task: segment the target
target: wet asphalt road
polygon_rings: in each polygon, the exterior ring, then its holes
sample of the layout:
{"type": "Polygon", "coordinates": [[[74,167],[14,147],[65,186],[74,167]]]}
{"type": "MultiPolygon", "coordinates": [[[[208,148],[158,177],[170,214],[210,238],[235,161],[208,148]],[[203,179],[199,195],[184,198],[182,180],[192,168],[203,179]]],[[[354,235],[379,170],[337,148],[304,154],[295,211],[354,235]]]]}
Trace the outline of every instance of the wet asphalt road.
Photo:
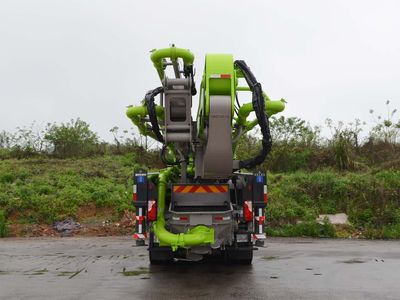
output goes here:
{"type": "Polygon", "coordinates": [[[0,239],[0,299],[228,299],[232,298],[249,299],[400,299],[400,241],[326,240],[300,239],[268,239],[267,246],[255,252],[255,258],[252,266],[233,266],[215,262],[203,263],[180,263],[169,266],[149,266],[146,247],[135,247],[131,238],[121,237],[106,238],[0,239]]]}

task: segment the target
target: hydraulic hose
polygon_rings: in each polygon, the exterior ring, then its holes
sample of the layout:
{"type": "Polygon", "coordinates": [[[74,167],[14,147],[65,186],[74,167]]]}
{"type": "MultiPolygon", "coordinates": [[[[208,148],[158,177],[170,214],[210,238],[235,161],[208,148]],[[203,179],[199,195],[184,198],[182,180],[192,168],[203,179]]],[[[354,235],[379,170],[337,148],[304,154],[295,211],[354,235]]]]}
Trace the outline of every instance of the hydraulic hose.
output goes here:
{"type": "Polygon", "coordinates": [[[176,159],[174,161],[168,160],[167,155],[168,157],[168,154],[174,158],[176,156],[173,154],[171,155],[171,151],[173,153],[174,149],[173,150],[173,146],[170,145],[172,144],[165,145],[167,144],[164,144],[161,149],[160,152],[160,156],[161,160],[165,165],[169,166],[180,165],[180,161],[176,159]]]}
{"type": "Polygon", "coordinates": [[[160,131],[159,125],[158,123],[156,111],[156,107],[154,101],[154,97],[158,95],[160,93],[164,91],[164,87],[159,87],[146,93],[145,97],[145,101],[147,108],[148,113],[150,122],[151,124],[151,128],[155,136],[159,142],[164,143],[164,139],[160,131]]]}
{"type": "Polygon", "coordinates": [[[241,70],[247,83],[249,87],[252,92],[252,104],[254,111],[256,115],[257,121],[260,127],[263,139],[262,140],[262,149],[255,157],[245,160],[239,162],[239,168],[247,168],[251,169],[263,162],[271,150],[272,146],[272,140],[270,132],[268,116],[265,110],[265,101],[263,95],[261,84],[258,82],[248,66],[243,60],[236,60],[234,63],[235,66],[241,70]]]}
{"type": "MultiPolygon", "coordinates": [[[[138,127],[139,131],[142,135],[149,136],[154,139],[157,140],[157,139],[151,129],[143,120],[147,115],[148,117],[148,110],[146,105],[142,106],[129,106],[126,112],[126,114],[132,121],[134,125],[138,127]]],[[[163,119],[164,117],[164,108],[160,106],[156,106],[155,108],[156,114],[159,119],[163,119]]]]}
{"type": "Polygon", "coordinates": [[[187,66],[193,65],[194,57],[193,53],[186,49],[178,48],[174,46],[168,48],[160,49],[152,51],[151,58],[152,62],[158,73],[159,77],[162,82],[165,76],[164,68],[165,70],[164,59],[169,58],[174,61],[181,57],[184,62],[184,65],[187,66]]]}

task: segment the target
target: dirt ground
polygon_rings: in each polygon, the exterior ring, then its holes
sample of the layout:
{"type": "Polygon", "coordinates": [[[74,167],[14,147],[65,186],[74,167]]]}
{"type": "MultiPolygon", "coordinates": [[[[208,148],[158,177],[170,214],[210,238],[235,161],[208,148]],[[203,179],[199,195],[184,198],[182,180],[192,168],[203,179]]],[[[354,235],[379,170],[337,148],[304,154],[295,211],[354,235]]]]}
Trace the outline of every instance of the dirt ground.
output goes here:
{"type": "Polygon", "coordinates": [[[9,237],[52,237],[75,236],[91,237],[118,236],[129,235],[133,233],[135,224],[135,214],[129,211],[125,211],[122,217],[116,220],[114,209],[99,209],[90,205],[79,209],[78,209],[76,221],[80,224],[80,228],[75,229],[71,232],[59,232],[54,225],[42,224],[19,224],[12,216],[9,220],[11,224],[8,227],[9,233],[9,237]]]}

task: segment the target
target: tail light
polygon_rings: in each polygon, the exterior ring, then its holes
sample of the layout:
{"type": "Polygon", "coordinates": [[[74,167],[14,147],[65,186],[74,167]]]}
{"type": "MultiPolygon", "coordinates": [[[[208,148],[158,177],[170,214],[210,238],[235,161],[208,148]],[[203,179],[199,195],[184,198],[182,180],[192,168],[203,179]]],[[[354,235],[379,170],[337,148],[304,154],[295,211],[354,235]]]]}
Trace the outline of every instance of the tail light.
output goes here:
{"type": "Polygon", "coordinates": [[[133,186],[133,194],[132,198],[133,202],[136,202],[137,198],[137,187],[135,183],[133,186]]]}
{"type": "Polygon", "coordinates": [[[157,208],[156,201],[154,200],[149,200],[148,203],[148,214],[147,212],[148,221],[156,221],[157,219],[157,208]]]}
{"type": "Polygon", "coordinates": [[[251,222],[253,219],[253,212],[252,201],[245,201],[244,204],[243,212],[245,221],[247,222],[251,222]]]}
{"type": "Polygon", "coordinates": [[[186,216],[175,216],[171,218],[175,221],[187,221],[190,219],[186,216]]]}
{"type": "Polygon", "coordinates": [[[268,194],[267,185],[264,185],[264,203],[267,203],[268,201],[268,194]]]}
{"type": "Polygon", "coordinates": [[[232,218],[229,216],[215,216],[214,219],[216,221],[224,221],[229,220],[232,218]]]}

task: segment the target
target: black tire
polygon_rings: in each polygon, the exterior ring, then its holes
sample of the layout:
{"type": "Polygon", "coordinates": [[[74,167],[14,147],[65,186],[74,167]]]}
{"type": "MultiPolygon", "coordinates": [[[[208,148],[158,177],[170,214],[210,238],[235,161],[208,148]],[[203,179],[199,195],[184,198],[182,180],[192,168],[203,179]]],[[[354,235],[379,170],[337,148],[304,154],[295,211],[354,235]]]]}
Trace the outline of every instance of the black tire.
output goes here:
{"type": "Polygon", "coordinates": [[[153,248],[153,250],[149,250],[149,256],[150,264],[153,265],[159,265],[168,264],[172,263],[173,259],[172,253],[169,253],[169,251],[158,251],[158,249],[154,250],[153,248]]]}
{"type": "Polygon", "coordinates": [[[159,265],[172,263],[173,259],[173,253],[170,247],[161,247],[157,244],[159,243],[154,243],[154,235],[151,231],[149,239],[149,256],[150,264],[153,265],[159,265]]]}

